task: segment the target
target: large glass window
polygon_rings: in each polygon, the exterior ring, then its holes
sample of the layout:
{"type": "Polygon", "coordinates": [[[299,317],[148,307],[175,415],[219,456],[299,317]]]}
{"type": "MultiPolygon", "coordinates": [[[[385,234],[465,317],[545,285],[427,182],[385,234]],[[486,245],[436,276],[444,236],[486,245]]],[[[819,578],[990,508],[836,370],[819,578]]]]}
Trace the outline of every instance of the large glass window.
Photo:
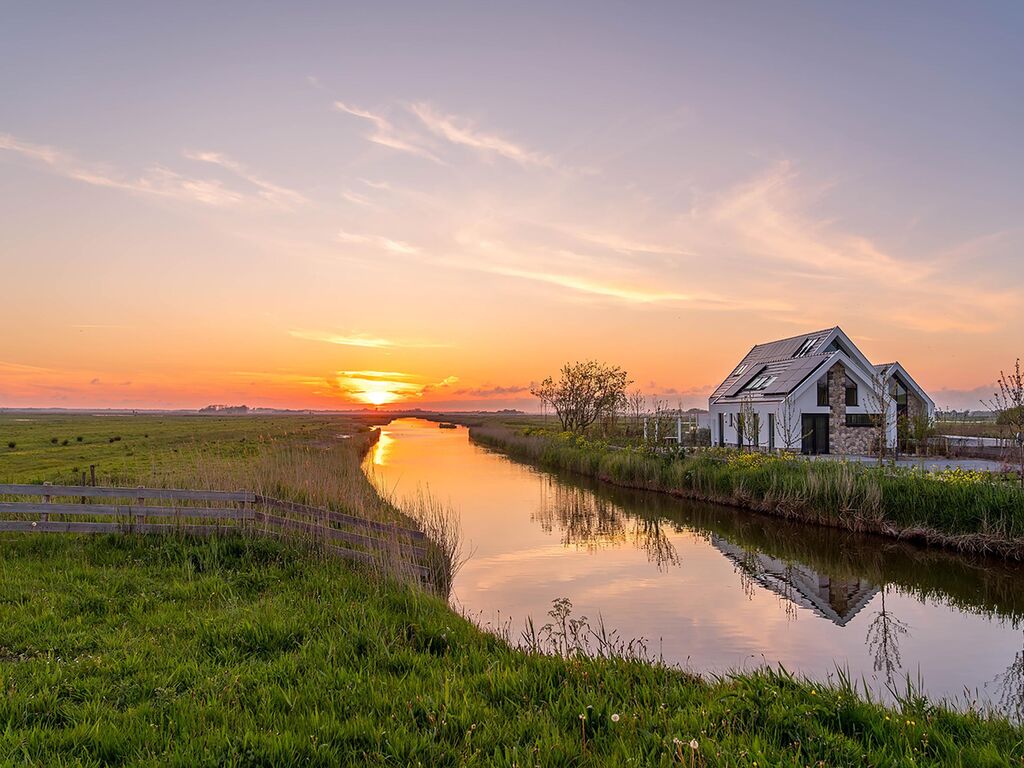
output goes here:
{"type": "Polygon", "coordinates": [[[878,422],[878,418],[876,414],[846,414],[846,426],[851,427],[871,427],[876,426],[878,422]]]}
{"type": "Polygon", "coordinates": [[[817,405],[820,407],[829,407],[829,397],[828,376],[820,378],[817,384],[817,405]]]}
{"type": "Polygon", "coordinates": [[[846,406],[858,406],[858,389],[856,383],[847,378],[846,383],[846,406]]]}

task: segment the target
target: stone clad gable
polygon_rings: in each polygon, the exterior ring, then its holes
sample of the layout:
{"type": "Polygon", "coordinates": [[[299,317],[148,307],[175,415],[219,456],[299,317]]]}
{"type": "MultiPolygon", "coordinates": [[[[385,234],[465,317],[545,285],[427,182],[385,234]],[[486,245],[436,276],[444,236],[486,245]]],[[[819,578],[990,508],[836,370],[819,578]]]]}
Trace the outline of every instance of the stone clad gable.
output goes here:
{"type": "MultiPolygon", "coordinates": [[[[846,422],[846,410],[845,391],[847,376],[846,368],[842,362],[838,362],[828,370],[829,408],[829,431],[830,453],[840,455],[871,455],[879,441],[880,431],[879,427],[847,427],[846,422]]],[[[862,393],[862,399],[867,393],[862,393]]]]}

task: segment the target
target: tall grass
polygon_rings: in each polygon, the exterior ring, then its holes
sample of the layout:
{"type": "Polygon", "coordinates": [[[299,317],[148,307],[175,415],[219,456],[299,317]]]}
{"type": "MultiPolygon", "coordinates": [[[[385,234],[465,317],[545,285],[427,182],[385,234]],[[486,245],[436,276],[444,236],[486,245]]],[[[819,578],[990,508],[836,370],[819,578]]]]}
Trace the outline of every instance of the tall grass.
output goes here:
{"type": "Polygon", "coordinates": [[[713,449],[681,454],[663,455],[636,449],[614,450],[601,443],[565,435],[517,433],[502,427],[474,427],[469,434],[476,442],[549,467],[571,471],[628,487],[672,493],[856,531],[868,531],[979,552],[987,552],[1018,559],[1024,558],[1024,494],[1014,483],[979,475],[934,475],[914,469],[883,468],[837,461],[809,461],[793,456],[771,456],[713,449]]]}
{"type": "Polygon", "coordinates": [[[203,540],[130,537],[2,538],[0,626],[0,765],[359,766],[754,766],[1012,766],[1024,759],[1024,732],[1003,718],[936,708],[909,690],[891,709],[872,702],[846,677],[824,686],[768,669],[708,681],[664,666],[579,650],[580,627],[558,606],[537,650],[517,650],[454,614],[442,600],[391,581],[370,580],[340,561],[315,559],[283,543],[243,539],[203,540]]]}
{"type": "MultiPolygon", "coordinates": [[[[447,595],[459,563],[459,526],[453,513],[424,493],[413,499],[388,499],[379,494],[361,468],[362,459],[379,437],[378,429],[357,428],[344,440],[335,437],[334,430],[294,430],[258,439],[241,451],[225,451],[219,443],[206,446],[185,442],[175,451],[175,460],[129,465],[110,478],[125,487],[139,485],[214,490],[249,490],[261,495],[330,510],[366,520],[422,530],[428,540],[425,557],[419,557],[411,550],[412,543],[406,536],[383,536],[382,546],[366,549],[371,572],[408,583],[424,583],[442,595],[447,595]],[[426,566],[428,578],[424,581],[414,565],[426,566]]],[[[321,551],[328,542],[309,539],[306,544],[321,551]]],[[[322,526],[331,527],[330,521],[324,520],[322,526]]],[[[274,514],[289,514],[275,509],[274,514]]]]}

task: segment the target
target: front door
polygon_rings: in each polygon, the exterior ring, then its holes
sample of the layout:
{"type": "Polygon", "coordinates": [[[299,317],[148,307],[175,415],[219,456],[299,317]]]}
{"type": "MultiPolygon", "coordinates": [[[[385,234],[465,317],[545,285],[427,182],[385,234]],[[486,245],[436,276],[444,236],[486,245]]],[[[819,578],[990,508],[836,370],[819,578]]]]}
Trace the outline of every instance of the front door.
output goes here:
{"type": "Polygon", "coordinates": [[[829,419],[828,414],[802,414],[802,454],[829,454],[829,419]]]}

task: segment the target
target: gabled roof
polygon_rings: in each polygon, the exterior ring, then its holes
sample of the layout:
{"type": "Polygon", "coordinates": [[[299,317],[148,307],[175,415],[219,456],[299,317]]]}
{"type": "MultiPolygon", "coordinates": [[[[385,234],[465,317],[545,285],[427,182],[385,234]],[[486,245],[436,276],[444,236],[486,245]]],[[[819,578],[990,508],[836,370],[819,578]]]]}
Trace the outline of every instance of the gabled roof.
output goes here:
{"type": "Polygon", "coordinates": [[[784,397],[797,388],[804,380],[836,354],[835,350],[828,349],[835,337],[843,332],[837,326],[766,343],[755,345],[740,362],[734,370],[711,395],[710,402],[714,403],[722,399],[731,400],[742,395],[757,399],[784,397]],[[742,390],[760,375],[775,377],[766,388],[747,393],[742,390]]]}

